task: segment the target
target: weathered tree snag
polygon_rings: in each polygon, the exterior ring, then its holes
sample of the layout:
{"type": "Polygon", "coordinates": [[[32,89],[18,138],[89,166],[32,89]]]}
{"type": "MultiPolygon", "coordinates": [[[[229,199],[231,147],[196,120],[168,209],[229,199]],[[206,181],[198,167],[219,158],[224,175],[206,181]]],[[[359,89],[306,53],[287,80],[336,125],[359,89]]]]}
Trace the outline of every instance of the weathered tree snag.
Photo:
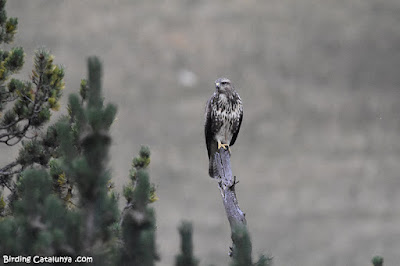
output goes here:
{"type": "Polygon", "coordinates": [[[222,148],[215,154],[215,168],[218,170],[213,172],[219,175],[214,177],[218,180],[218,184],[221,194],[227,217],[230,224],[231,230],[231,235],[233,243],[229,255],[232,256],[235,251],[235,239],[233,236],[234,230],[240,227],[246,228],[246,224],[245,213],[243,213],[239,207],[235,191],[235,185],[239,182],[236,182],[236,177],[232,173],[230,161],[230,155],[229,151],[222,148]]]}

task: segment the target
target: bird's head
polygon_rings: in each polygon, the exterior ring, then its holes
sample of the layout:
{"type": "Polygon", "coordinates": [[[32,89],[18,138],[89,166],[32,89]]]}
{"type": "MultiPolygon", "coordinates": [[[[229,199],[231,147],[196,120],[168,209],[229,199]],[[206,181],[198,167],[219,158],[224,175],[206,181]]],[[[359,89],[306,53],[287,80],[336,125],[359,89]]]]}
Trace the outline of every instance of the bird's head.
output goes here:
{"type": "Polygon", "coordinates": [[[233,88],[232,84],[230,80],[226,78],[219,78],[215,81],[215,85],[217,93],[221,93],[226,94],[232,93],[233,89],[233,88]]]}

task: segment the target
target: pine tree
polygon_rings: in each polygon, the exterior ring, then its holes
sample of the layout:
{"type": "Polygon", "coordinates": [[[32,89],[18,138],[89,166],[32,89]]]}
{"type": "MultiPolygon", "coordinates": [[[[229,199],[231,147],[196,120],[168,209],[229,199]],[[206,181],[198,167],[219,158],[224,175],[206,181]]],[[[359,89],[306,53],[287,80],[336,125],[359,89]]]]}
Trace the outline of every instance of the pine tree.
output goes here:
{"type": "Polygon", "coordinates": [[[0,253],[15,256],[28,256],[34,254],[39,254],[45,256],[60,255],[58,256],[77,255],[81,249],[81,243],[80,239],[81,229],[81,218],[79,213],[65,210],[59,198],[52,194],[51,181],[48,173],[44,170],[33,170],[31,169],[24,172],[17,186],[21,197],[15,204],[15,208],[14,215],[6,218],[0,222],[0,253]]]}
{"type": "Polygon", "coordinates": [[[384,257],[379,256],[375,256],[371,261],[373,265],[374,266],[383,266],[384,259],[382,258],[384,257]]]}
{"type": "MultiPolygon", "coordinates": [[[[104,107],[101,92],[101,64],[97,58],[89,58],[89,78],[87,92],[87,98],[79,100],[77,95],[71,94],[69,104],[70,116],[62,118],[54,127],[56,132],[57,141],[60,145],[58,153],[57,167],[71,183],[72,191],[77,190],[77,204],[75,208],[70,209],[62,202],[53,189],[53,183],[47,170],[33,169],[23,171],[21,179],[15,184],[20,198],[14,202],[14,215],[7,218],[0,222],[0,235],[4,241],[0,245],[0,251],[4,254],[14,254],[22,255],[37,254],[45,256],[68,255],[75,257],[83,254],[93,257],[97,265],[114,265],[115,260],[116,242],[113,234],[112,225],[116,222],[118,217],[117,198],[115,194],[109,193],[107,184],[111,178],[107,168],[108,150],[111,139],[108,132],[116,113],[116,107],[110,104],[104,107]]],[[[56,171],[52,169],[50,173],[56,171]]]]}
{"type": "Polygon", "coordinates": [[[182,223],[178,228],[179,233],[181,238],[181,254],[176,255],[175,264],[177,266],[196,266],[198,265],[198,261],[194,256],[193,251],[192,230],[193,232],[192,224],[189,222],[182,222],[182,223]]]}
{"type": "Polygon", "coordinates": [[[155,240],[156,222],[154,209],[147,205],[157,200],[154,185],[150,184],[147,168],[150,162],[150,152],[149,148],[143,146],[140,151],[139,156],[133,159],[132,166],[130,173],[130,183],[124,187],[124,196],[127,203],[122,216],[122,239],[124,244],[121,249],[121,259],[119,265],[134,265],[153,266],[159,258],[156,248],[155,240]]]}
{"type": "MultiPolygon", "coordinates": [[[[78,202],[83,221],[83,232],[82,236],[83,252],[99,258],[105,258],[111,250],[103,249],[113,240],[111,227],[118,219],[117,197],[113,194],[109,194],[107,185],[111,178],[110,173],[107,168],[108,154],[111,138],[108,132],[116,114],[116,107],[111,104],[104,106],[101,85],[102,67],[98,58],[93,57],[88,60],[89,77],[88,82],[88,96],[80,100],[76,94],[72,94],[69,99],[70,121],[62,121],[58,123],[57,130],[60,137],[60,148],[63,154],[62,165],[66,175],[76,187],[78,194],[78,202]]],[[[108,260],[102,260],[106,265],[108,260]]]]}
{"type": "MultiPolygon", "coordinates": [[[[54,57],[44,48],[39,49],[35,52],[34,65],[30,81],[22,81],[11,77],[22,69],[24,62],[25,55],[22,47],[13,47],[8,51],[0,49],[0,144],[14,146],[22,141],[22,146],[17,159],[0,168],[0,185],[2,189],[6,188],[11,192],[8,207],[5,200],[0,194],[0,217],[11,213],[12,202],[18,198],[16,186],[16,182],[22,170],[35,166],[47,166],[57,144],[54,138],[55,131],[53,127],[49,127],[46,133],[40,130],[50,119],[52,110],[56,112],[59,108],[59,100],[64,84],[64,71],[62,67],[53,64],[54,57]]],[[[17,18],[8,18],[5,8],[6,0],[0,0],[0,44],[11,44],[19,26],[17,18]]]]}

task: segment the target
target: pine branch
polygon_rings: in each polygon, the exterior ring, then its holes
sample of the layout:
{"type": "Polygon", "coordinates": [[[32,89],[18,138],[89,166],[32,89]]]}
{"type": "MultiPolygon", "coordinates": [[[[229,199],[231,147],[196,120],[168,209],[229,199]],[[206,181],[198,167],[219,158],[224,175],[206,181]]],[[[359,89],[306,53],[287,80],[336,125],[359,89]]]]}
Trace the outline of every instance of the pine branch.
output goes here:
{"type": "Polygon", "coordinates": [[[11,163],[10,163],[5,166],[1,168],[0,169],[0,178],[3,175],[9,175],[11,170],[9,169],[11,169],[18,165],[18,163],[19,162],[15,161],[11,163]]]}
{"type": "MultiPolygon", "coordinates": [[[[64,75],[64,71],[62,67],[53,65],[53,57],[49,52],[44,49],[38,49],[35,54],[35,65],[32,73],[31,82],[23,82],[16,79],[12,79],[7,87],[3,87],[3,94],[8,96],[3,98],[0,97],[0,111],[4,108],[6,103],[14,102],[12,107],[8,107],[4,116],[0,121],[0,142],[12,147],[25,138],[29,138],[27,134],[33,130],[37,129],[49,121],[51,115],[50,110],[58,110],[59,106],[58,101],[61,95],[61,91],[64,86],[63,79],[64,75]],[[32,84],[36,85],[35,89],[32,84]]],[[[24,54],[22,48],[18,48],[10,53],[10,61],[16,61],[16,64],[22,67],[24,54]]]]}
{"type": "Polygon", "coordinates": [[[14,174],[18,174],[22,172],[22,168],[14,169],[18,166],[18,162],[16,161],[13,162],[8,164],[0,169],[0,187],[6,187],[11,193],[11,194],[15,193],[15,188],[14,184],[10,183],[11,179],[14,174]]]}

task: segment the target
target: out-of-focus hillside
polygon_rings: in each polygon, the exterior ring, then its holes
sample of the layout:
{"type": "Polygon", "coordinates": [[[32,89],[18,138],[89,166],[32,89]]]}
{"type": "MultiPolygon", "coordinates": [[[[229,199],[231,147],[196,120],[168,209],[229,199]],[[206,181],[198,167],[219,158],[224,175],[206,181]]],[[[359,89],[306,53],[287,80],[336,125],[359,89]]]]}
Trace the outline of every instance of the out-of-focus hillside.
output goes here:
{"type": "MultiPolygon", "coordinates": [[[[46,45],[56,56],[55,61],[66,67],[66,95],[78,90],[80,79],[86,77],[86,58],[91,55],[99,55],[105,64],[104,83],[107,99],[119,106],[118,120],[113,127],[112,170],[118,189],[125,183],[132,157],[137,153],[141,144],[150,145],[152,153],[151,178],[157,184],[159,200],[156,204],[158,223],[158,244],[162,259],[159,265],[172,265],[179,246],[176,228],[182,219],[192,220],[194,224],[195,253],[201,260],[201,265],[228,265],[227,251],[230,244],[230,231],[216,183],[207,176],[208,163],[203,133],[203,113],[205,103],[212,93],[214,79],[224,75],[233,81],[244,102],[244,119],[238,139],[232,150],[233,169],[240,181],[237,192],[241,208],[246,212],[255,255],[264,252],[273,254],[276,266],[367,265],[374,254],[384,255],[386,265],[398,265],[400,261],[400,175],[400,2],[393,0],[345,0],[201,1],[179,0],[163,1],[98,1],[8,0],[8,15],[19,17],[19,31],[14,45],[23,46],[27,54],[27,63],[20,76],[29,78],[34,48],[46,45]]],[[[0,162],[5,164],[18,150],[1,147],[0,162]]]]}

